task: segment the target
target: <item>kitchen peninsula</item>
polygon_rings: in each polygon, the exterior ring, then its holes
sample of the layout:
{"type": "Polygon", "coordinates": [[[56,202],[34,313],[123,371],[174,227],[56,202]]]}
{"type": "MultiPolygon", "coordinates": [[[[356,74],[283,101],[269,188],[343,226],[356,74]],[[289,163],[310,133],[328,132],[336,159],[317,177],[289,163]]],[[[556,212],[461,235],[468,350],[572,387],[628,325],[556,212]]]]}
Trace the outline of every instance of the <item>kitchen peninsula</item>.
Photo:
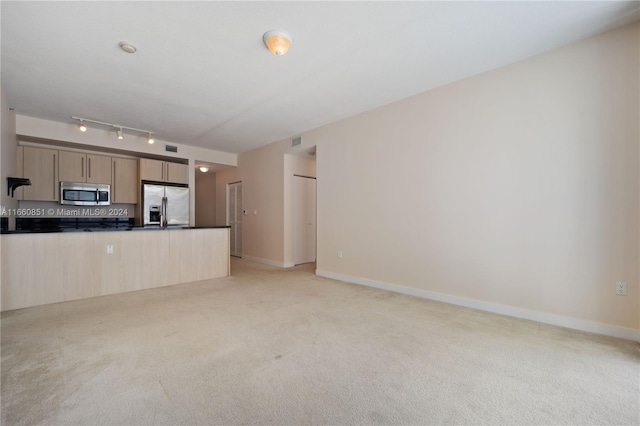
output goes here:
{"type": "Polygon", "coordinates": [[[2,289],[1,310],[5,311],[34,306],[198,281],[230,275],[229,252],[229,228],[224,226],[201,228],[176,228],[172,229],[131,227],[122,229],[81,230],[61,230],[57,232],[3,232],[0,236],[2,263],[2,289]]]}

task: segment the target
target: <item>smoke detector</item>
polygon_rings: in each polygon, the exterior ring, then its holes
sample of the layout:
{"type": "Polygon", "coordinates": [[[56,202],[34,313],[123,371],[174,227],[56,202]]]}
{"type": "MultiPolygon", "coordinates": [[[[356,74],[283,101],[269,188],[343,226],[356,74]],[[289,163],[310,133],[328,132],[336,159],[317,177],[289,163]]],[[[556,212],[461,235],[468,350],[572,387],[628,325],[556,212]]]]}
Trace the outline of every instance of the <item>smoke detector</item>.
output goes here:
{"type": "Polygon", "coordinates": [[[125,52],[131,54],[135,53],[137,50],[137,48],[133,45],[127,42],[123,41],[122,40],[119,44],[119,47],[125,52]]]}

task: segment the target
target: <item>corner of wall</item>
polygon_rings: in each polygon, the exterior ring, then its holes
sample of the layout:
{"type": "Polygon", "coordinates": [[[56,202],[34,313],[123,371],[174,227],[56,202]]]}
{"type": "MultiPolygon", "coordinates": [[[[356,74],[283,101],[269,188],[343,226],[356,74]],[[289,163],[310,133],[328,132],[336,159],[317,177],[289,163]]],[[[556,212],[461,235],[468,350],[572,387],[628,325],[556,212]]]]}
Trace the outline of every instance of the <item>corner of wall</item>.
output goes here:
{"type": "MultiPolygon", "coordinates": [[[[14,111],[10,109],[11,104],[8,95],[3,87],[1,87],[0,114],[1,118],[0,165],[0,198],[0,205],[6,208],[17,208],[18,204],[16,199],[7,194],[7,177],[15,175],[17,170],[17,156],[16,115],[14,111]]],[[[13,224],[10,223],[10,227],[13,228],[13,224]]],[[[9,217],[10,222],[13,218],[9,217]]]]}

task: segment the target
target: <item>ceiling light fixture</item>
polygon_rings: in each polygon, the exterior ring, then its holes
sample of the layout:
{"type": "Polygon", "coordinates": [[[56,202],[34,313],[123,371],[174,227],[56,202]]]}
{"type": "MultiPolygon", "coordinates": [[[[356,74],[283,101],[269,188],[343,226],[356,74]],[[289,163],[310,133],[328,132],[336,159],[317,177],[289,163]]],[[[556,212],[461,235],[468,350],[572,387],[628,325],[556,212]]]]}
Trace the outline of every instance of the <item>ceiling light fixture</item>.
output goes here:
{"type": "Polygon", "coordinates": [[[274,54],[278,56],[281,56],[287,53],[293,41],[292,37],[287,33],[283,31],[279,30],[272,30],[267,32],[263,36],[263,40],[268,49],[274,54]]]}
{"type": "Polygon", "coordinates": [[[123,139],[124,135],[123,130],[127,130],[129,132],[137,132],[142,134],[146,134],[146,138],[149,144],[153,144],[155,140],[151,131],[147,130],[124,126],[118,124],[114,124],[95,120],[72,116],[72,119],[78,120],[78,128],[83,132],[87,131],[86,123],[91,123],[100,125],[116,129],[116,132],[118,139],[123,139]]]}
{"type": "Polygon", "coordinates": [[[209,167],[204,166],[200,166],[199,169],[201,172],[205,173],[209,171],[209,167]]]}
{"type": "Polygon", "coordinates": [[[127,42],[123,41],[122,40],[119,44],[119,47],[125,52],[131,54],[135,53],[137,50],[137,48],[133,45],[127,42]]]}

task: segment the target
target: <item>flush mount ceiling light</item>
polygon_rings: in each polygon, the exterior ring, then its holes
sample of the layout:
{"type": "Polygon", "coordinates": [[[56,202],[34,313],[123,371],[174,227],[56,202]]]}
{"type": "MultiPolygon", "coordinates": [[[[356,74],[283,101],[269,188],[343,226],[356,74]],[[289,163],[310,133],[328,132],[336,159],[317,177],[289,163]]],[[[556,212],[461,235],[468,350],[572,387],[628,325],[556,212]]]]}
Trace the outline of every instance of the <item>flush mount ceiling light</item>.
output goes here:
{"type": "Polygon", "coordinates": [[[133,45],[127,42],[123,41],[122,40],[119,44],[119,47],[125,52],[131,54],[135,53],[137,50],[137,48],[133,45]]]}
{"type": "Polygon", "coordinates": [[[209,171],[209,167],[204,166],[200,166],[199,169],[201,172],[205,173],[209,171]]]}
{"type": "Polygon", "coordinates": [[[268,49],[275,55],[280,56],[286,54],[290,47],[293,41],[292,37],[284,31],[280,30],[271,30],[263,35],[263,40],[268,49]]]}
{"type": "Polygon", "coordinates": [[[95,120],[72,116],[72,119],[78,120],[78,128],[83,132],[87,131],[86,123],[91,123],[116,129],[116,134],[118,139],[124,139],[123,128],[130,132],[136,132],[146,134],[146,139],[149,144],[153,144],[155,140],[151,131],[147,130],[134,128],[95,120]]]}

